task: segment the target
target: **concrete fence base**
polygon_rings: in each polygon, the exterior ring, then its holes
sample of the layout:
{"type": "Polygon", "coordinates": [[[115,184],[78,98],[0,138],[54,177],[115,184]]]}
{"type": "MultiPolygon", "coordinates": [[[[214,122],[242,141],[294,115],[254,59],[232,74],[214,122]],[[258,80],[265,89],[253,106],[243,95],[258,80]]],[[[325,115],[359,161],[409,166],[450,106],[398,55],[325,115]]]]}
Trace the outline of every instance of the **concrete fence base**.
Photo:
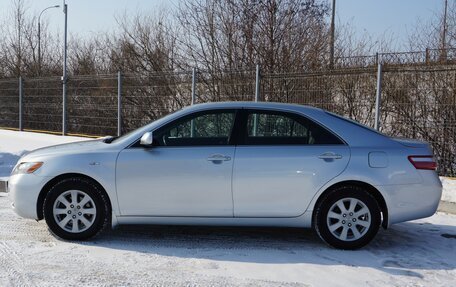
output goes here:
{"type": "Polygon", "coordinates": [[[6,192],[6,186],[7,182],[5,181],[0,181],[0,192],[6,192]]]}

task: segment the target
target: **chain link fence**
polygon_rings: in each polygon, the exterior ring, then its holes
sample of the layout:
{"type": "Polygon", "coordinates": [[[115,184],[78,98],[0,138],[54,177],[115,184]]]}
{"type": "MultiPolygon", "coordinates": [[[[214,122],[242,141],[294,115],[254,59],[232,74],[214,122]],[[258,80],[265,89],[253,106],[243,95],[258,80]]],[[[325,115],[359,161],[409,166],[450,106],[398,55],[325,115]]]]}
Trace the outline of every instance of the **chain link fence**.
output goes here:
{"type": "Polygon", "coordinates": [[[377,82],[376,69],[368,68],[370,69],[329,71],[310,74],[267,74],[262,77],[262,94],[265,101],[292,103],[308,105],[328,110],[348,117],[362,123],[370,126],[374,126],[376,83],[377,82]]]}
{"type": "MultiPolygon", "coordinates": [[[[67,109],[68,134],[77,134],[98,136],[122,134],[193,103],[220,101],[251,101],[255,100],[303,104],[322,108],[350,118],[372,127],[376,121],[376,98],[378,78],[378,69],[373,65],[354,69],[340,68],[312,73],[260,73],[254,68],[242,71],[219,71],[215,72],[201,71],[167,72],[142,75],[120,73],[107,75],[73,76],[68,80],[67,109]]],[[[420,139],[431,143],[439,163],[439,173],[448,176],[456,176],[456,64],[447,63],[440,65],[385,65],[381,70],[381,101],[379,113],[379,129],[387,135],[420,139]]],[[[61,133],[62,127],[62,85],[59,77],[0,80],[0,127],[61,133]]]]}
{"type": "Polygon", "coordinates": [[[22,110],[20,118],[22,125],[20,128],[39,131],[43,130],[57,133],[62,130],[62,86],[59,77],[50,77],[46,78],[40,78],[20,79],[18,83],[23,83],[17,88],[22,90],[22,93],[16,96],[22,104],[22,110]]]}
{"type": "Polygon", "coordinates": [[[382,103],[381,131],[392,136],[421,139],[431,143],[439,162],[439,173],[454,176],[456,172],[456,66],[441,67],[398,69],[397,68],[387,69],[383,74],[382,97],[382,103]]]}
{"type": "Polygon", "coordinates": [[[19,109],[20,105],[19,100],[19,79],[2,79],[0,82],[0,127],[14,128],[18,128],[20,124],[19,121],[19,116],[20,112],[19,109]]]}
{"type": "Polygon", "coordinates": [[[191,104],[191,94],[192,72],[166,72],[139,76],[132,74],[128,74],[119,78],[121,83],[121,116],[122,120],[121,127],[121,133],[127,132],[168,114],[191,104]]]}

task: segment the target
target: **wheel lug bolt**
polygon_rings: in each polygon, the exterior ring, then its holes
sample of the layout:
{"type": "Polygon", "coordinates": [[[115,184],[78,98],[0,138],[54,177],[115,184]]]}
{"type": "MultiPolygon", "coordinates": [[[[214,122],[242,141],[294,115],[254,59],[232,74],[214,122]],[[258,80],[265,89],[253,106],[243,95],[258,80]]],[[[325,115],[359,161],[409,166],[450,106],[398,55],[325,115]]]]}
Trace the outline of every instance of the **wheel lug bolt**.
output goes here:
{"type": "Polygon", "coordinates": [[[353,213],[349,213],[350,216],[353,216],[353,213]]]}
{"type": "Polygon", "coordinates": [[[346,217],[346,214],[343,214],[343,217],[346,217]]]}
{"type": "Polygon", "coordinates": [[[76,217],[76,215],[73,215],[72,218],[75,219],[76,217]]]}
{"type": "Polygon", "coordinates": [[[350,227],[353,225],[350,223],[347,225],[350,227]]]}
{"type": "Polygon", "coordinates": [[[352,218],[354,219],[351,221],[356,222],[356,218],[352,218]]]}
{"type": "Polygon", "coordinates": [[[347,222],[344,220],[343,219],[342,224],[345,224],[347,222]]]}
{"type": "Polygon", "coordinates": [[[80,212],[77,214],[80,216],[83,214],[80,212]]]}
{"type": "Polygon", "coordinates": [[[71,211],[68,211],[68,214],[71,214],[71,211]]]}
{"type": "Polygon", "coordinates": [[[77,206],[77,209],[80,209],[80,206],[77,206]]]}
{"type": "Polygon", "coordinates": [[[74,208],[74,205],[70,205],[71,208],[74,208]]]}

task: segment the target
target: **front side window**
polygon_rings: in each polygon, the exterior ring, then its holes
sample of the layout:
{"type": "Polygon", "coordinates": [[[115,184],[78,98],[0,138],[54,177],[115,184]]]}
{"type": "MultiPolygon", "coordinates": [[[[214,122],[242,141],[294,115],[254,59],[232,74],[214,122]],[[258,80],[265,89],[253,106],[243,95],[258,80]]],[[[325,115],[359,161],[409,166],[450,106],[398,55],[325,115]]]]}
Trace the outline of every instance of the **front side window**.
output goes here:
{"type": "Polygon", "coordinates": [[[213,111],[211,112],[200,113],[186,118],[182,120],[178,120],[154,132],[154,140],[158,146],[194,146],[217,145],[228,145],[235,118],[235,111],[213,111]]]}
{"type": "Polygon", "coordinates": [[[322,144],[343,144],[343,142],[326,129],[302,116],[283,112],[277,112],[263,111],[261,112],[249,112],[247,118],[247,130],[245,138],[245,143],[251,145],[260,145],[293,144],[303,145],[322,144]]]}

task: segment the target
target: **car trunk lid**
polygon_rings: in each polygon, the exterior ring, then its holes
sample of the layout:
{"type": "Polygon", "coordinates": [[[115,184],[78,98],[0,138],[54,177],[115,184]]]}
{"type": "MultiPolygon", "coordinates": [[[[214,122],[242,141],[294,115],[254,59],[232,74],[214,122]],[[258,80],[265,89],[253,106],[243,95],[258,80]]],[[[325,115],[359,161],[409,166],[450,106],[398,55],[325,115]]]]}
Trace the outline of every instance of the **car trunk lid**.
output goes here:
{"type": "Polygon", "coordinates": [[[391,138],[395,141],[406,147],[411,148],[425,148],[429,149],[430,147],[428,143],[423,141],[411,139],[403,138],[391,138]]]}

